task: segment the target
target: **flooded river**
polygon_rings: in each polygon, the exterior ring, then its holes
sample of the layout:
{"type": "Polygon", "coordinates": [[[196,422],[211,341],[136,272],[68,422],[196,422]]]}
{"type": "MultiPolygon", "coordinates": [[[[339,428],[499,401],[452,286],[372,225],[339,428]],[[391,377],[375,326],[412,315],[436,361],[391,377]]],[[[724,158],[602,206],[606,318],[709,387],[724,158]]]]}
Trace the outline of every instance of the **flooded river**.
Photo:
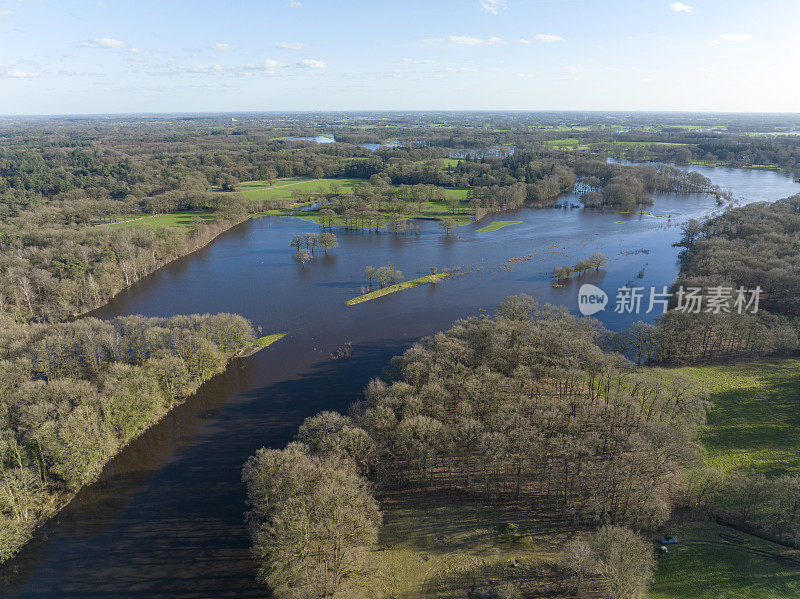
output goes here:
{"type": "MultiPolygon", "coordinates": [[[[419,232],[401,235],[338,231],[339,247],[325,257],[321,251],[302,269],[289,243],[293,235],[319,231],[316,224],[291,217],[263,217],[236,226],[207,247],[164,268],[123,293],[95,315],[104,318],[132,314],[160,316],[200,312],[234,312],[246,316],[265,333],[286,332],[288,337],[254,356],[237,361],[108,464],[99,481],[83,490],[6,569],[14,573],[0,590],[3,597],[258,597],[266,594],[255,581],[243,522],[244,490],[239,477],[243,462],[261,446],[280,447],[292,438],[303,419],[323,409],[344,410],[389,360],[422,336],[444,329],[457,318],[491,313],[506,296],[526,292],[541,302],[561,303],[575,311],[579,284],[592,281],[611,295],[625,283],[646,287],[669,285],[678,273],[676,243],[682,222],[718,211],[713,197],[663,195],[648,209],[652,214],[622,214],[569,208],[527,209],[499,214],[445,236],[435,221],[416,221],[419,232]],[[460,269],[461,274],[435,285],[420,287],[348,308],[344,301],[361,293],[364,267],[392,264],[410,278],[428,274],[431,267],[460,269]],[[609,257],[608,269],[554,289],[548,275],[554,266],[569,265],[599,250],[609,257]],[[352,342],[353,356],[348,361],[329,358],[343,343],[352,342]],[[494,220],[522,222],[492,232],[477,231],[494,220]]],[[[800,184],[771,171],[692,167],[735,194],[740,202],[778,199],[800,192],[800,184]]],[[[620,316],[609,310],[598,316],[611,329],[656,315],[620,316]]]]}

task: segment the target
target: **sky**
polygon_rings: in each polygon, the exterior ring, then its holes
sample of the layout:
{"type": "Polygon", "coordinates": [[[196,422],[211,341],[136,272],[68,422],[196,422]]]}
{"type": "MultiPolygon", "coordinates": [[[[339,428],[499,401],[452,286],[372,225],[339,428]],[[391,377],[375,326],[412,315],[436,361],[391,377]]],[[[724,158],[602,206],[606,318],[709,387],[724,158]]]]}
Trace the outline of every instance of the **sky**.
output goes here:
{"type": "Polygon", "coordinates": [[[0,114],[78,114],[187,112],[357,110],[623,110],[800,112],[800,0],[436,0],[229,0],[225,2],[170,0],[0,0],[0,114]]]}

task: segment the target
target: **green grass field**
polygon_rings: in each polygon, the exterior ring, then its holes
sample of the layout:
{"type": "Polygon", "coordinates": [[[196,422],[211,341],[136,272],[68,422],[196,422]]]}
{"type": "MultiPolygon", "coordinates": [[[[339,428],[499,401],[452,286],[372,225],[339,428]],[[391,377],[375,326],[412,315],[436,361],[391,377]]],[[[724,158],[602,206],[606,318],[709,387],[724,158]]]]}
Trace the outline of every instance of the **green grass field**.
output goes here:
{"type": "Polygon", "coordinates": [[[311,194],[326,193],[330,190],[331,184],[339,185],[341,193],[352,193],[354,184],[366,182],[365,180],[352,178],[329,178],[315,179],[308,177],[297,177],[274,180],[271,184],[265,181],[258,181],[244,182],[240,184],[240,191],[246,197],[253,200],[282,199],[292,199],[294,191],[311,194]]]}
{"type": "Polygon", "coordinates": [[[791,599],[800,597],[800,551],[794,550],[713,524],[686,524],[670,532],[680,539],[679,544],[670,547],[670,555],[659,557],[656,579],[648,594],[648,599],[791,599]]]}
{"type": "Polygon", "coordinates": [[[438,273],[403,282],[370,292],[356,297],[346,301],[346,305],[351,306],[375,299],[400,291],[421,285],[431,283],[436,283],[452,275],[449,273],[438,273]]]}
{"type": "MultiPolygon", "coordinates": [[[[368,182],[364,179],[350,178],[329,178],[315,179],[308,177],[296,177],[275,180],[271,184],[265,181],[253,181],[240,183],[239,191],[246,197],[254,200],[275,199],[293,199],[293,192],[298,191],[310,194],[328,193],[332,184],[339,186],[341,193],[352,193],[354,185],[368,182]]],[[[466,202],[468,190],[454,188],[445,190],[445,198],[450,199],[456,199],[466,202]]],[[[457,164],[458,159],[451,161],[457,164]]]]}
{"type": "Polygon", "coordinates": [[[269,346],[280,340],[286,336],[286,333],[280,333],[276,334],[272,334],[260,337],[255,341],[253,345],[241,351],[238,357],[248,357],[269,346]]]}
{"type": "MultiPolygon", "coordinates": [[[[704,384],[709,391],[712,403],[707,422],[700,435],[706,453],[704,457],[708,464],[727,472],[737,468],[755,468],[768,474],[800,473],[800,436],[797,432],[800,425],[800,358],[787,358],[750,363],[691,367],[679,369],[704,384]]],[[[785,599],[800,597],[800,552],[722,526],[695,523],[685,525],[669,532],[682,540],[667,557],[661,556],[655,582],[648,597],[652,599],[785,599]]]]}
{"type": "Polygon", "coordinates": [[[265,348],[286,336],[286,333],[280,333],[278,334],[273,334],[261,337],[256,340],[255,345],[261,348],[265,348]]]}
{"type": "Polygon", "coordinates": [[[554,150],[588,150],[589,146],[584,140],[576,138],[563,138],[565,139],[549,140],[544,142],[545,145],[554,150]]]}
{"type": "Polygon", "coordinates": [[[701,434],[701,439],[707,451],[706,462],[727,472],[738,467],[754,467],[768,474],[800,473],[800,372],[800,359],[788,358],[748,364],[689,367],[680,370],[703,383],[709,390],[713,405],[708,415],[708,421],[701,434]]]}
{"type": "Polygon", "coordinates": [[[514,582],[528,596],[550,596],[556,579],[552,575],[552,565],[558,562],[561,547],[571,534],[567,527],[555,531],[551,525],[537,523],[528,513],[516,508],[434,497],[414,497],[381,502],[384,518],[380,543],[387,550],[374,552],[376,568],[375,587],[377,597],[404,599],[433,599],[479,597],[489,588],[489,583],[514,582]]]}
{"type": "Polygon", "coordinates": [[[211,212],[195,211],[183,211],[179,212],[158,215],[150,217],[145,217],[138,219],[125,222],[112,223],[109,226],[116,228],[132,226],[145,226],[154,229],[161,227],[170,226],[175,227],[179,226],[188,227],[192,226],[199,220],[206,222],[214,221],[215,213],[211,212]]]}
{"type": "Polygon", "coordinates": [[[523,221],[495,221],[489,225],[478,230],[478,233],[492,232],[500,229],[504,227],[512,225],[521,223],[523,221]]]}
{"type": "Polygon", "coordinates": [[[444,159],[440,159],[440,161],[446,169],[447,168],[453,168],[457,167],[461,160],[452,158],[442,158],[444,159]]]}
{"type": "MultiPolygon", "coordinates": [[[[528,597],[563,596],[562,574],[556,568],[562,558],[563,545],[579,530],[571,523],[556,524],[550,519],[537,517],[536,512],[513,507],[428,495],[384,500],[381,504],[384,517],[379,543],[383,549],[373,553],[376,570],[377,597],[444,599],[482,596],[490,581],[495,583],[512,582],[528,597]]],[[[658,555],[656,576],[646,599],[794,599],[800,596],[800,552],[719,525],[706,523],[683,523],[668,531],[681,541],[671,547],[669,556],[658,555]]],[[[587,597],[602,597],[596,591],[587,597]]]]}

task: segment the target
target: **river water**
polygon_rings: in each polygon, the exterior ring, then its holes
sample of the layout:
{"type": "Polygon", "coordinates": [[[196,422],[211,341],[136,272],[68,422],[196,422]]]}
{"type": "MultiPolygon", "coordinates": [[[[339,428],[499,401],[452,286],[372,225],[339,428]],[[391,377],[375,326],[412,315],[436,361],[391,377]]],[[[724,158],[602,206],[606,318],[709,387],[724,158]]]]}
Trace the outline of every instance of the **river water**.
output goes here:
{"type": "MultiPolygon", "coordinates": [[[[171,264],[127,290],[94,315],[105,318],[136,313],[157,316],[200,312],[235,312],[247,317],[265,333],[286,332],[288,337],[269,348],[235,363],[113,459],[96,483],[86,488],[8,566],[0,595],[10,597],[265,597],[265,591],[255,583],[244,523],[244,490],[239,478],[243,462],[261,446],[280,447],[291,440],[303,419],[323,409],[344,410],[390,359],[420,337],[445,328],[457,318],[490,313],[507,295],[523,293],[576,310],[578,286],[591,281],[612,295],[624,283],[645,287],[669,285],[678,273],[674,243],[680,237],[679,225],[690,218],[703,218],[718,209],[712,197],[658,196],[649,216],[577,209],[522,209],[461,227],[447,238],[434,221],[417,221],[419,232],[401,235],[338,231],[339,247],[300,268],[289,242],[293,235],[319,231],[315,224],[291,217],[265,217],[238,225],[201,250],[171,264]],[[364,267],[391,264],[410,278],[428,274],[430,267],[460,268],[462,273],[433,286],[420,287],[348,308],[344,301],[362,292],[364,267]],[[607,254],[609,268],[554,289],[547,274],[556,266],[573,263],[598,251],[607,254]],[[487,234],[477,230],[494,220],[523,221],[487,234]],[[330,359],[338,346],[351,341],[354,355],[348,360],[330,359]],[[529,260],[507,262],[526,255],[529,260]]],[[[740,203],[778,199],[800,192],[800,185],[775,172],[693,167],[722,187],[733,189],[740,203]]],[[[619,315],[609,310],[598,315],[609,328],[621,328],[636,320],[652,320],[654,315],[619,315]]],[[[578,199],[566,197],[567,206],[578,199]]]]}

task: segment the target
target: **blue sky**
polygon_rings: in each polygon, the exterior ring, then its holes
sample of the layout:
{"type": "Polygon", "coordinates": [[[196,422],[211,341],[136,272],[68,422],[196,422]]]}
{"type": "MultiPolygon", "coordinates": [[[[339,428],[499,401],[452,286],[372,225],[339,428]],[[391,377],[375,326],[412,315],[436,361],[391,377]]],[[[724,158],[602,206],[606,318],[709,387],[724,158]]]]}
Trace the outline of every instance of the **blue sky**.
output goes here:
{"type": "Polygon", "coordinates": [[[800,0],[638,0],[252,0],[223,2],[152,0],[100,1],[0,0],[0,114],[40,114],[150,112],[439,109],[800,111],[800,0]]]}

